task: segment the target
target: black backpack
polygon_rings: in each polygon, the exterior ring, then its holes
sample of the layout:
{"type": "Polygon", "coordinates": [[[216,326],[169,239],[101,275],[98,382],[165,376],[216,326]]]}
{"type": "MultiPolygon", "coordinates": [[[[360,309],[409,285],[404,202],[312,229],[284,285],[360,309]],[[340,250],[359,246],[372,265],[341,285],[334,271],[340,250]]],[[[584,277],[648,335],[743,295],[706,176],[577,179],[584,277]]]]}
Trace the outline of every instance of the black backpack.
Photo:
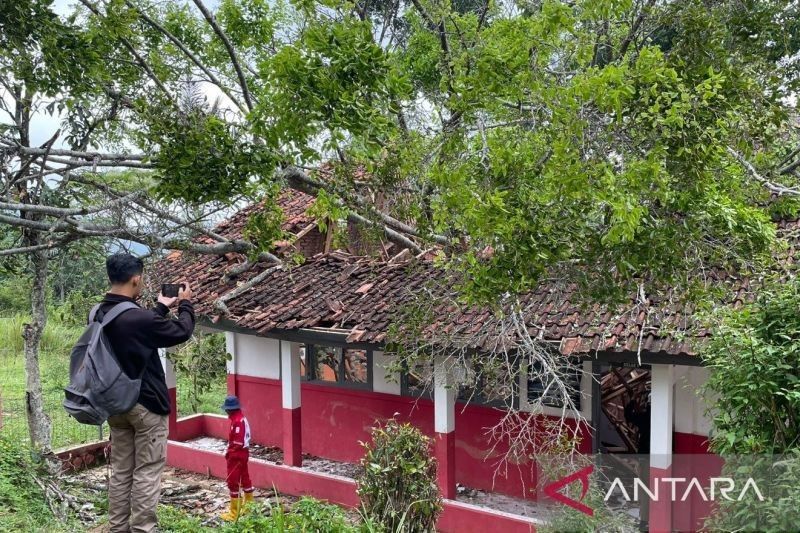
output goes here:
{"type": "Polygon", "coordinates": [[[117,304],[97,320],[99,304],[94,307],[90,313],[88,326],[72,350],[70,364],[70,383],[65,389],[65,398],[63,405],[67,413],[82,424],[101,425],[111,416],[128,412],[134,407],[138,400],[141,383],[141,374],[138,379],[130,379],[122,369],[114,353],[104,328],[125,311],[139,308],[135,303],[126,301],[117,304]]]}

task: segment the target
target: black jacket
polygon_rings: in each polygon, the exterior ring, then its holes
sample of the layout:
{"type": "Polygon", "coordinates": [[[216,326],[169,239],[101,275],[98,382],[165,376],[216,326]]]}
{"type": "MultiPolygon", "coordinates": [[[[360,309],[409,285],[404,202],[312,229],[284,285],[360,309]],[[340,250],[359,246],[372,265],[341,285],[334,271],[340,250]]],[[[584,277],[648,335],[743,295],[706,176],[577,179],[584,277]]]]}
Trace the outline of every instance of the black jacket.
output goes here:
{"type": "MultiPolygon", "coordinates": [[[[139,403],[152,412],[161,415],[170,414],[170,405],[164,372],[157,349],[174,346],[186,341],[191,337],[195,324],[195,318],[192,304],[187,300],[183,300],[179,303],[177,320],[168,318],[169,309],[159,302],[153,309],[132,309],[123,313],[105,328],[105,332],[124,372],[131,378],[135,379],[142,375],[139,403]]],[[[134,300],[125,296],[107,293],[101,303],[100,312],[106,313],[117,303],[134,300]]]]}

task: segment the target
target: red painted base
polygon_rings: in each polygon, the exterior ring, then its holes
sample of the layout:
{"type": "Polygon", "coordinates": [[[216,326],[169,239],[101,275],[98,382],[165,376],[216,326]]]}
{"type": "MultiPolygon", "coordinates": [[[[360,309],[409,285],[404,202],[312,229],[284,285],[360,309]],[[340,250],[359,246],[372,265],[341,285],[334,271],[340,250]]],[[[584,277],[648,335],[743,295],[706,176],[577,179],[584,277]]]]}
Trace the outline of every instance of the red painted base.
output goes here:
{"type": "Polygon", "coordinates": [[[447,433],[436,433],[435,440],[435,453],[438,465],[437,470],[437,481],[443,498],[450,499],[455,499],[456,495],[455,452],[455,431],[447,433]]]}
{"type": "Polygon", "coordinates": [[[236,374],[227,374],[227,395],[234,395],[238,396],[236,374]]]}
{"type": "Polygon", "coordinates": [[[284,464],[291,466],[302,466],[302,441],[301,418],[301,406],[293,409],[283,409],[282,419],[283,423],[283,442],[284,464]]]}
{"type": "MultiPolygon", "coordinates": [[[[652,533],[668,533],[672,531],[672,511],[673,503],[668,495],[659,494],[659,500],[650,500],[649,511],[649,531],[652,533]]],[[[653,467],[650,467],[650,487],[655,487],[662,484],[656,481],[656,478],[661,479],[672,477],[672,466],[665,469],[653,467]]],[[[659,486],[660,492],[663,487],[659,486]]]]}
{"type": "MultiPolygon", "coordinates": [[[[356,481],[339,477],[266,462],[252,457],[249,462],[249,472],[254,485],[261,488],[276,488],[279,492],[299,496],[306,495],[348,507],[355,508],[360,505],[356,490],[356,481]]],[[[501,531],[505,533],[535,533],[534,523],[524,518],[446,499],[443,503],[444,510],[437,524],[437,531],[448,533],[483,533],[487,531],[501,531]]],[[[170,466],[221,478],[226,476],[226,463],[222,453],[195,449],[186,444],[169,441],[167,460],[170,466]]]]}
{"type": "Polygon", "coordinates": [[[170,440],[185,441],[204,436],[213,437],[226,440],[228,439],[230,425],[227,417],[223,415],[198,414],[179,419],[176,424],[177,428],[177,438],[170,437],[170,440]]]}

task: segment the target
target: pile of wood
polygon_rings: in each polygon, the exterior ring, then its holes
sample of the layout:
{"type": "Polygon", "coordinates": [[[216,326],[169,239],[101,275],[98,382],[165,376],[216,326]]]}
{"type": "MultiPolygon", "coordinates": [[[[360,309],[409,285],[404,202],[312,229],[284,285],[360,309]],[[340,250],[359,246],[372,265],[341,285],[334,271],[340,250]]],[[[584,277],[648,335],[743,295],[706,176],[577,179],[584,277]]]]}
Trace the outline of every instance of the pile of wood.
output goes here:
{"type": "Polygon", "coordinates": [[[650,371],[642,368],[613,368],[601,378],[601,410],[616,430],[624,444],[624,448],[614,447],[608,447],[608,452],[637,453],[638,449],[638,429],[627,421],[625,415],[625,406],[633,399],[646,399],[649,392],[650,371]]]}

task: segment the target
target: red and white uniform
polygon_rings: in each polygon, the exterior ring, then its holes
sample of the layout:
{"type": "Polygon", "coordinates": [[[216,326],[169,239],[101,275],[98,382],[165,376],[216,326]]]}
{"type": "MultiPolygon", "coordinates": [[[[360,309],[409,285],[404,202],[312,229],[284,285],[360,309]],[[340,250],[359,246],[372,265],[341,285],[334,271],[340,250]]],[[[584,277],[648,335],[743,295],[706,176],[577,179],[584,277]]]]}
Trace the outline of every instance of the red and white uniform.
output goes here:
{"type": "Polygon", "coordinates": [[[225,455],[227,462],[227,484],[232,498],[239,498],[240,487],[245,492],[253,492],[253,487],[249,475],[248,468],[250,437],[250,427],[241,410],[237,410],[229,413],[230,428],[227,451],[225,455]]]}

